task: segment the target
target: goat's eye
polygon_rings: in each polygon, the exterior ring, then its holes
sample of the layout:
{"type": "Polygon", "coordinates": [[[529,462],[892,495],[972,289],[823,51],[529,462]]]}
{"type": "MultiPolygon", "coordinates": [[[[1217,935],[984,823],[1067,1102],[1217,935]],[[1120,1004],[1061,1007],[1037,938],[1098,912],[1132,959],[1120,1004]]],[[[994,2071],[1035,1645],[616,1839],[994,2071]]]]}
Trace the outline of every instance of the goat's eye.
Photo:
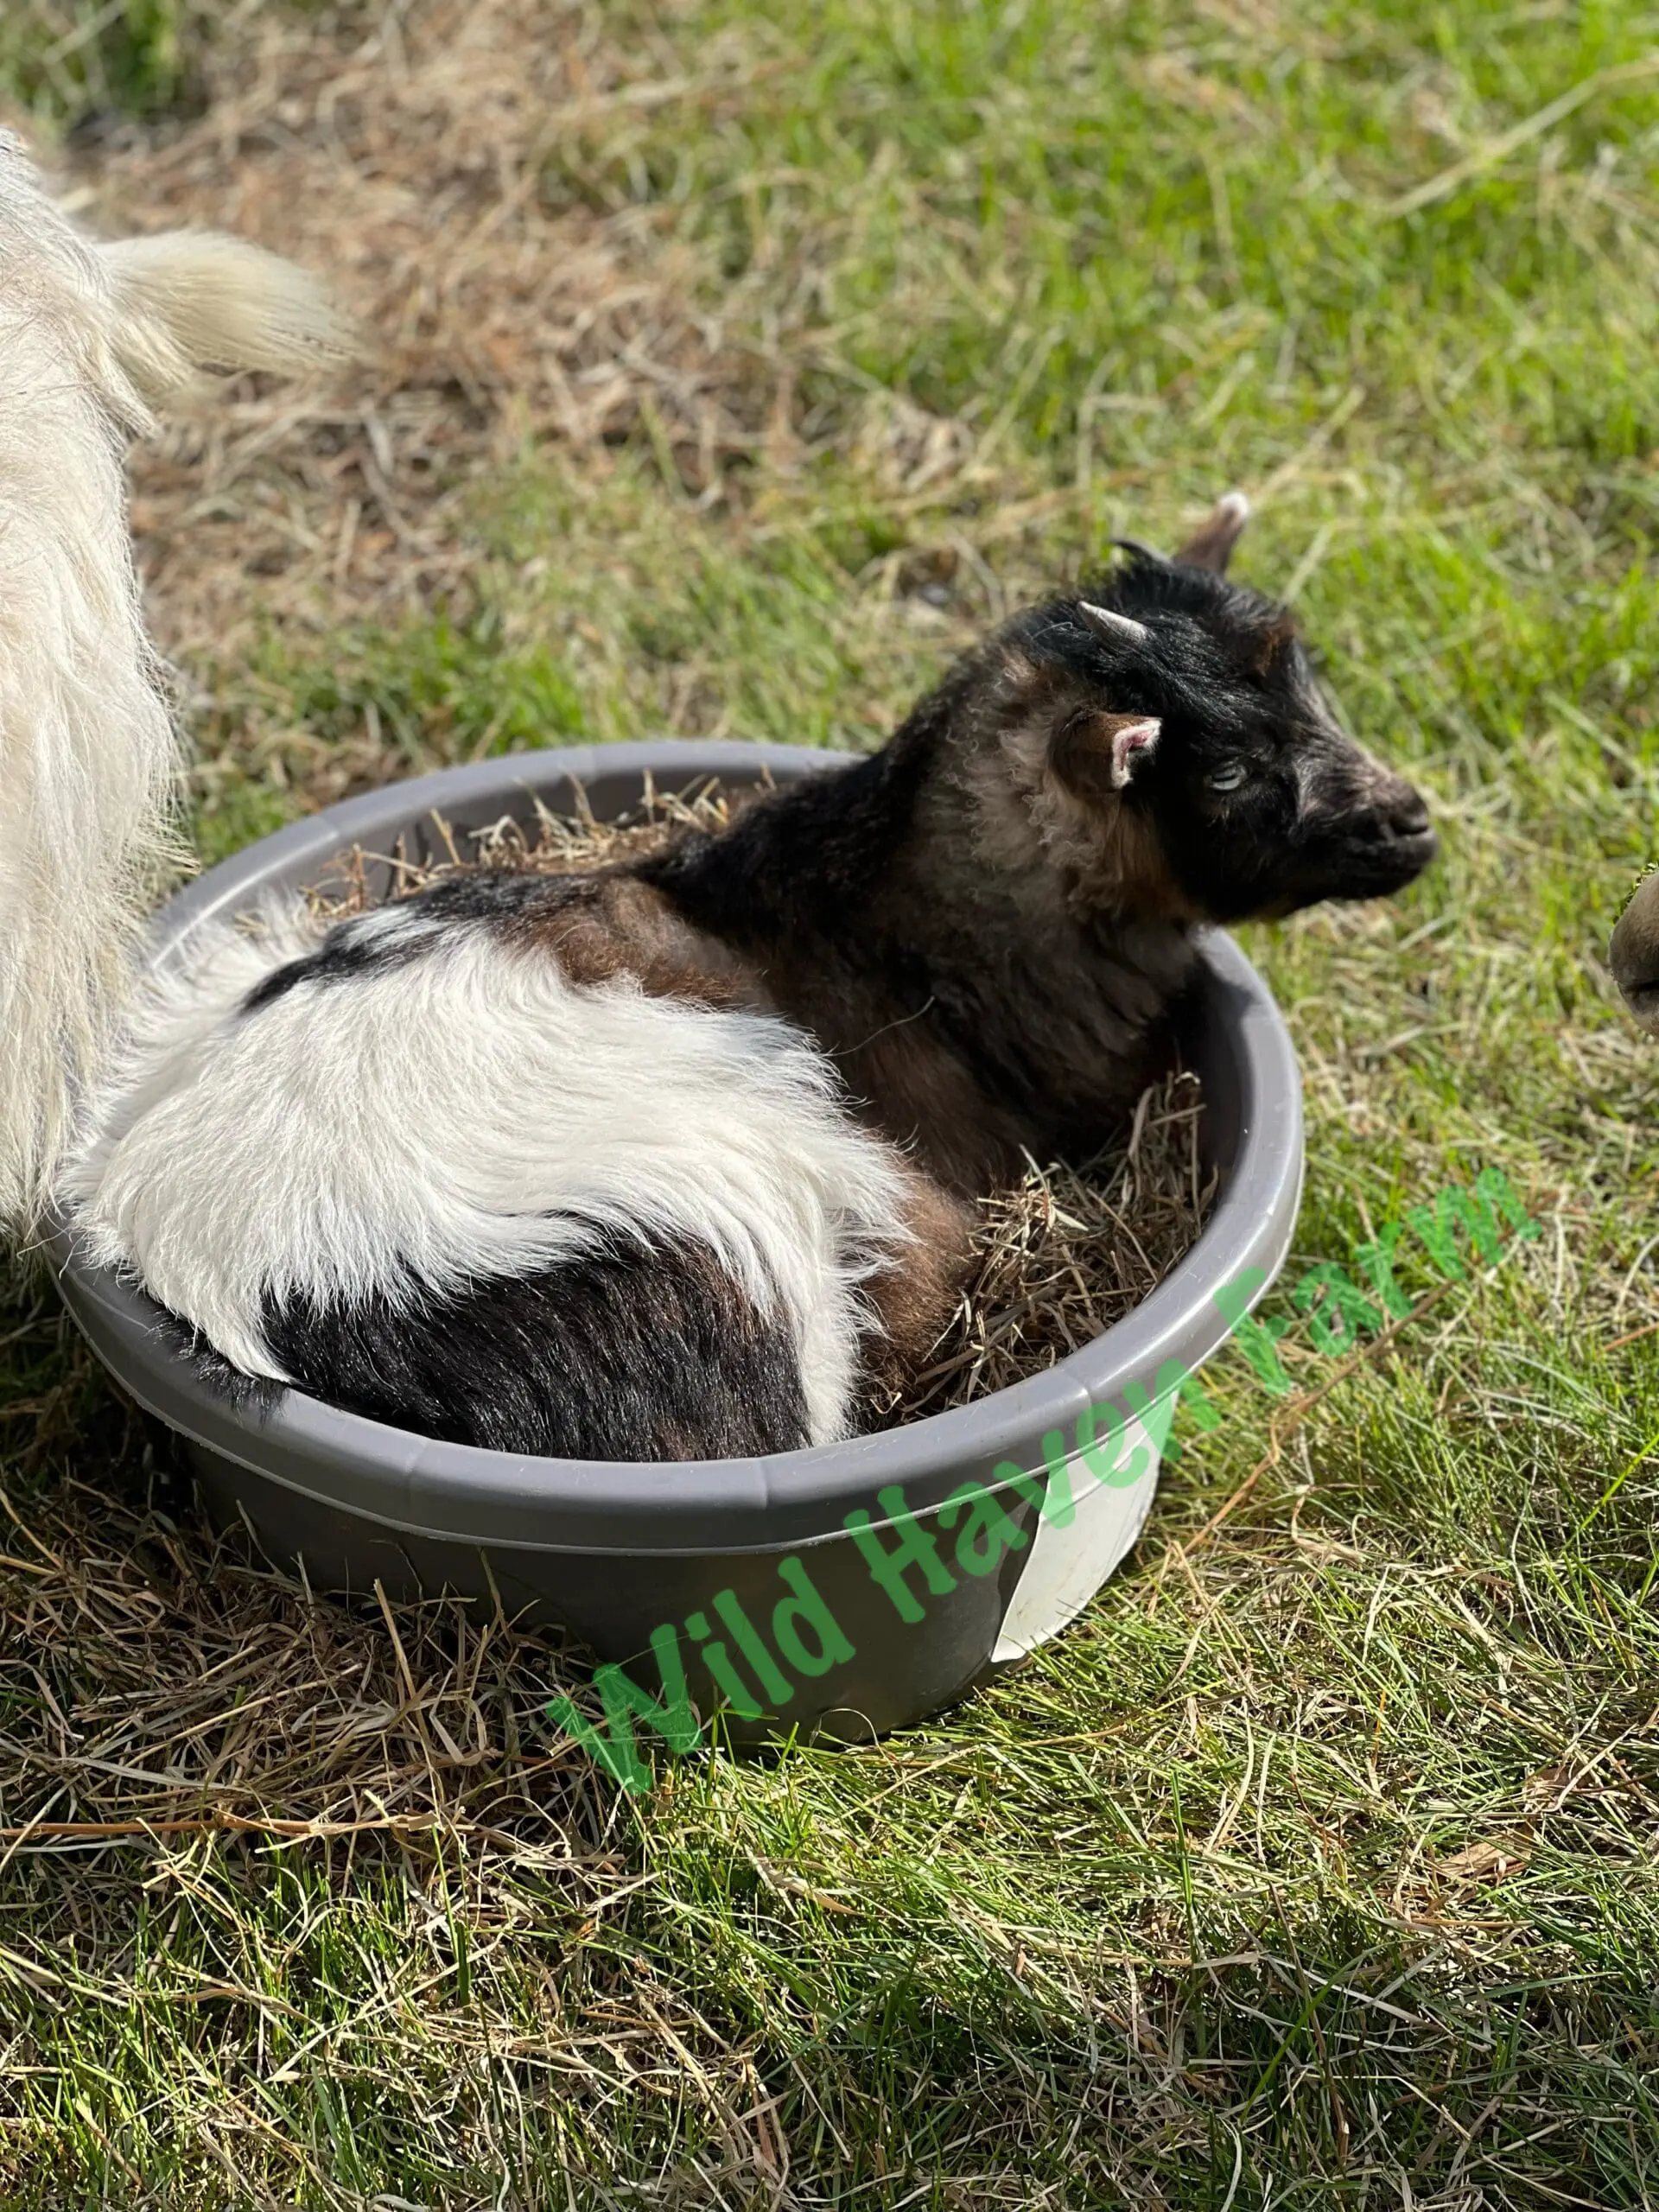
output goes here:
{"type": "Polygon", "coordinates": [[[1209,773],[1205,779],[1207,786],[1212,791],[1224,792],[1237,789],[1246,781],[1247,770],[1242,764],[1233,763],[1209,773]]]}

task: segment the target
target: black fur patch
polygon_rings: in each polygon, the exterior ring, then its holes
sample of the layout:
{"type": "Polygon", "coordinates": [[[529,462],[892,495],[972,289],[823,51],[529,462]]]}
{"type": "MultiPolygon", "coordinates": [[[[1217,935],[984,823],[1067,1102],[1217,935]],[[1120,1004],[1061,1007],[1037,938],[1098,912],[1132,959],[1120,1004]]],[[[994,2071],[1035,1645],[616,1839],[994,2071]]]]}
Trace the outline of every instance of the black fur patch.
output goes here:
{"type": "Polygon", "coordinates": [[[156,1332],[203,1383],[229,1402],[238,1412],[263,1420],[270,1413],[285,1387],[267,1378],[251,1376],[232,1365],[200,1332],[174,1313],[164,1309],[156,1332]]]}
{"type": "Polygon", "coordinates": [[[327,986],[406,966],[429,950],[431,939],[420,936],[386,935],[361,929],[358,917],[331,929],[316,950],[274,970],[250,991],[242,1002],[243,1014],[254,1014],[280,1000],[300,984],[308,982],[327,986]]]}
{"type": "Polygon", "coordinates": [[[445,922],[502,924],[563,906],[586,887],[592,873],[567,876],[496,868],[472,869],[439,878],[409,902],[427,917],[445,922]]]}
{"type": "Polygon", "coordinates": [[[479,869],[445,877],[412,896],[335,924],[314,951],[283,965],[262,980],[243,1000],[242,1012],[251,1014],[274,1003],[303,982],[326,986],[396,970],[427,956],[438,946],[449,926],[481,924],[506,927],[592,895],[594,875],[549,876],[502,869],[479,869]],[[381,918],[388,914],[404,918],[405,929],[391,929],[381,918]]]}
{"type": "Polygon", "coordinates": [[[657,1246],[615,1245],[527,1278],[482,1281],[412,1310],[397,1310],[385,1298],[350,1307],[301,1298],[267,1302],[264,1330],[274,1357],[310,1396],[406,1431],[495,1450],[576,1459],[646,1461],[752,1456],[801,1448],[810,1441],[799,1366],[787,1325],[765,1322],[707,1249],[689,1240],[657,1246]]]}

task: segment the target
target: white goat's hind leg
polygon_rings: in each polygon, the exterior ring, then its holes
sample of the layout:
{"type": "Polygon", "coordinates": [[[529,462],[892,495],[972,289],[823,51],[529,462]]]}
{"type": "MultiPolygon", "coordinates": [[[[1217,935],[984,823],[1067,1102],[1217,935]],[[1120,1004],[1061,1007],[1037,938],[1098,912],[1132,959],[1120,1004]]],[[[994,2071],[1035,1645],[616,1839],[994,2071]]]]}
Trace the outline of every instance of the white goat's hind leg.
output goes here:
{"type": "Polygon", "coordinates": [[[179,741],[143,620],[126,519],[123,439],[151,425],[149,407],[187,385],[195,363],[287,368],[343,351],[344,330],[302,274],[238,240],[180,234],[105,247],[89,245],[46,194],[15,138],[0,132],[0,1230],[26,1231],[39,1217],[67,1129],[73,1082],[95,1067],[136,925],[158,885],[181,858],[174,831],[179,741]]]}

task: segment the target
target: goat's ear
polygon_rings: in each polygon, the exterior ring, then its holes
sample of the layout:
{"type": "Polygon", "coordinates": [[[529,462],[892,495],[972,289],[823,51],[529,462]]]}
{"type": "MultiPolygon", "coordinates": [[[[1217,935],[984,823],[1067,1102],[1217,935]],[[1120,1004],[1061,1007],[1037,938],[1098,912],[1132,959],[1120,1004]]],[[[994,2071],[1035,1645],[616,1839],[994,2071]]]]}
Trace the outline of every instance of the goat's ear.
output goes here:
{"type": "Polygon", "coordinates": [[[1162,733],[1160,718],[1109,715],[1102,717],[1103,723],[1111,726],[1109,738],[1111,759],[1110,781],[1114,790],[1127,788],[1138,767],[1149,761],[1162,733]]]}
{"type": "Polygon", "coordinates": [[[1173,556],[1178,563],[1224,574],[1234,549],[1248,521],[1250,511],[1249,501],[1243,493],[1235,490],[1222,497],[1197,533],[1173,556]]]}
{"type": "Polygon", "coordinates": [[[1250,657],[1250,666],[1253,672],[1264,679],[1270,678],[1277,673],[1281,659],[1297,635],[1294,621],[1287,618],[1273,623],[1260,637],[1250,657]]]}
{"type": "Polygon", "coordinates": [[[1056,733],[1050,746],[1050,764],[1058,778],[1080,797],[1098,798],[1124,791],[1152,757],[1160,736],[1161,724],[1157,717],[1090,711],[1071,717],[1056,733]]]}

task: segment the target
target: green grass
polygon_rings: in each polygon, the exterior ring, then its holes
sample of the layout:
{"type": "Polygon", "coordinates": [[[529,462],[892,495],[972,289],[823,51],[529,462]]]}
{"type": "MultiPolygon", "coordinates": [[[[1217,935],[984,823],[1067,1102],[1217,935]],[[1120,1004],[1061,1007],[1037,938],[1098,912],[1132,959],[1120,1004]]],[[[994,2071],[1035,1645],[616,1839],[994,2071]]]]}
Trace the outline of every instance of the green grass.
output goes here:
{"type": "MultiPolygon", "coordinates": [[[[1231,482],[1261,497],[1241,572],[1294,599],[1353,726],[1432,793],[1445,855],[1400,901],[1246,933],[1289,1017],[1307,1081],[1309,1179],[1289,1281],[1485,1164],[1502,1166],[1545,1227],[1294,1414],[1276,1413],[1236,1351],[1213,1370],[1225,1425],[1188,1443],[1131,1564],[1059,1642],[960,1710],[868,1751],[680,1761],[637,1803],[544,1736],[538,1707],[572,1669],[556,1649],[429,1607],[341,1613],[209,1538],[185,1485],[113,1406],[45,1300],[20,1281],[0,1327],[0,1446],[13,1520],[0,1567],[0,1821],[92,1817],[118,1784],[163,1818],[221,1803],[252,1819],[348,1813],[352,1836],[200,1834],[0,1852],[0,2163],[9,2204],[680,2205],[1626,2207],[1659,2202],[1658,1337],[1613,1343],[1652,1318],[1654,1056],[1617,1009],[1601,956],[1621,899],[1655,845],[1659,572],[1659,11],[1627,5],[912,4],[626,3],[603,12],[642,81],[688,78],[705,92],[577,121],[555,142],[543,192],[671,254],[693,306],[724,317],[740,439],[703,467],[664,418],[607,453],[537,445],[470,489],[467,582],[404,626],[270,632],[245,662],[201,668],[200,828],[216,856],[312,800],[343,751],[392,773],[548,740],[682,728],[866,747],[987,619],[1135,534],[1162,543],[1231,482]],[[766,400],[787,373],[794,437],[767,435],[766,400]],[[1574,86],[1591,89],[1559,123],[1519,130],[1574,86]]],[[[177,69],[129,10],[130,82],[177,69]]],[[[74,104],[37,51],[23,96],[62,115],[74,104]]],[[[1329,1376],[1298,1322],[1287,1356],[1300,1383],[1329,1376]]]]}
{"type": "Polygon", "coordinates": [[[200,105],[193,60],[211,16],[207,0],[122,0],[114,7],[88,0],[14,0],[0,26],[0,90],[45,120],[81,121],[94,113],[146,121],[178,114],[200,105]]]}

